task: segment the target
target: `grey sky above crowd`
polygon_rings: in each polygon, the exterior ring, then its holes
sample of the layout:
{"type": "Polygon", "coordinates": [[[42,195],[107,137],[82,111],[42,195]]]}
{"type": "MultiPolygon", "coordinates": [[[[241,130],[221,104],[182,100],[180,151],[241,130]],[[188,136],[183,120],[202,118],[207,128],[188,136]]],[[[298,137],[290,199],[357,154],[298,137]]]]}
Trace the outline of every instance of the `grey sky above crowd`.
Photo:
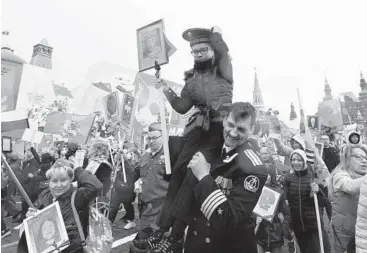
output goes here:
{"type": "MultiPolygon", "coordinates": [[[[367,56],[366,1],[234,1],[187,0],[183,1],[165,0],[37,0],[2,0],[2,30],[10,30],[10,41],[17,54],[29,62],[33,46],[46,37],[53,49],[53,69],[58,70],[67,69],[76,73],[85,74],[90,66],[101,61],[115,63],[134,70],[138,68],[136,41],[136,29],[156,20],[164,18],[166,34],[178,50],[171,58],[169,64],[162,67],[162,77],[183,84],[183,72],[191,67],[193,62],[188,43],[182,39],[182,33],[186,28],[219,26],[230,49],[234,68],[234,100],[252,101],[255,66],[266,107],[280,110],[280,118],[285,120],[289,118],[291,101],[298,107],[296,88],[300,88],[303,98],[306,114],[313,114],[324,95],[324,72],[332,88],[333,95],[347,91],[360,92],[359,77],[360,69],[367,78],[367,56]]],[[[79,83],[69,83],[65,86],[74,87],[79,83]]]]}

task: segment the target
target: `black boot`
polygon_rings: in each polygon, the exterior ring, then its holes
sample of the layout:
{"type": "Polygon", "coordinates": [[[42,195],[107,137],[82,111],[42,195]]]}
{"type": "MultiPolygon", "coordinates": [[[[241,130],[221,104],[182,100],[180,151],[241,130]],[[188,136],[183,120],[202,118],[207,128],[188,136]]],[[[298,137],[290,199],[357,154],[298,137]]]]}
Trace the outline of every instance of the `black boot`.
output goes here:
{"type": "Polygon", "coordinates": [[[151,249],[158,245],[158,243],[162,240],[163,236],[163,231],[158,231],[160,230],[153,232],[150,236],[144,239],[139,239],[131,241],[133,246],[138,252],[143,251],[147,252],[151,249]]]}
{"type": "Polygon", "coordinates": [[[178,239],[173,238],[172,236],[167,236],[169,237],[164,238],[158,245],[150,250],[149,253],[182,253],[183,247],[183,239],[178,240],[178,239]]]}

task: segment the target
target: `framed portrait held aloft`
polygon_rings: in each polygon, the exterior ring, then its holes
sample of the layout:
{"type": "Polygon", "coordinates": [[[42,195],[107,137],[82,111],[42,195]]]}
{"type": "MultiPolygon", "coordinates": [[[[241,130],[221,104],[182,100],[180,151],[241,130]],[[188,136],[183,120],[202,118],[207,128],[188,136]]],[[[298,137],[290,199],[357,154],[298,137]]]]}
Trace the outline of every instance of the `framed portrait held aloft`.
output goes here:
{"type": "Polygon", "coordinates": [[[167,52],[164,34],[164,25],[163,18],[138,29],[137,30],[137,44],[138,50],[139,72],[147,70],[155,67],[155,61],[157,61],[159,65],[168,64],[169,60],[167,52]]]}
{"type": "Polygon", "coordinates": [[[280,199],[281,195],[280,193],[266,186],[264,186],[262,190],[262,192],[258,201],[253,211],[253,213],[265,220],[269,222],[272,222],[276,214],[280,199]]]}
{"type": "Polygon", "coordinates": [[[312,116],[307,116],[307,124],[309,129],[316,130],[320,130],[320,125],[319,116],[311,115],[312,116]]]}
{"type": "Polygon", "coordinates": [[[323,155],[324,144],[320,142],[315,142],[315,146],[318,152],[318,154],[321,158],[323,155]]]}
{"type": "Polygon", "coordinates": [[[69,246],[69,240],[68,236],[61,212],[60,207],[57,201],[38,212],[37,216],[27,218],[23,221],[29,253],[44,253],[59,252],[69,246]]]}
{"type": "Polygon", "coordinates": [[[125,93],[124,95],[123,102],[121,107],[121,111],[120,116],[121,114],[120,122],[121,122],[124,133],[128,136],[131,134],[132,127],[135,108],[135,99],[132,95],[125,93]]]}
{"type": "Polygon", "coordinates": [[[119,100],[118,91],[116,91],[104,97],[104,108],[106,116],[108,122],[116,122],[118,121],[119,113],[119,100]]]}

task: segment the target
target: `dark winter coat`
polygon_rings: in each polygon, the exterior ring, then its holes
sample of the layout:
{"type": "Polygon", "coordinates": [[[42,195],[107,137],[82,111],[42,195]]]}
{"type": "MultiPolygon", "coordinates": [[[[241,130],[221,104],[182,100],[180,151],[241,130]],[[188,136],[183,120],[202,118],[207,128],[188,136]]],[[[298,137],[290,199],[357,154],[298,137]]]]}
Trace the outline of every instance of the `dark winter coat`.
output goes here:
{"type": "MultiPolygon", "coordinates": [[[[61,252],[65,253],[78,252],[81,248],[81,241],[74,216],[72,209],[71,201],[72,193],[76,190],[75,202],[75,206],[79,213],[84,232],[87,233],[87,224],[83,222],[88,216],[89,203],[101,193],[103,185],[95,176],[81,168],[77,168],[74,173],[78,183],[78,189],[72,187],[64,194],[56,199],[59,203],[64,222],[70,242],[70,246],[61,252]]],[[[35,205],[37,209],[42,209],[53,203],[53,197],[49,188],[41,193],[35,205]]],[[[28,252],[24,236],[20,240],[18,247],[18,253],[23,253],[28,252]]]]}
{"type": "Polygon", "coordinates": [[[340,161],[340,157],[339,152],[336,147],[330,146],[328,147],[324,147],[323,151],[323,155],[322,159],[323,159],[330,173],[332,172],[339,163],[340,161]]]}
{"type": "Polygon", "coordinates": [[[37,196],[46,189],[48,188],[48,181],[46,177],[46,173],[49,168],[50,170],[51,164],[41,164],[40,167],[39,171],[36,173],[35,173],[33,177],[27,177],[29,178],[25,179],[25,183],[27,183],[33,189],[32,192],[35,196],[37,196]]]}
{"type": "Polygon", "coordinates": [[[30,159],[29,161],[25,161],[23,164],[23,169],[22,173],[24,181],[23,180],[23,185],[24,189],[28,195],[32,198],[34,197],[32,196],[36,196],[37,192],[38,189],[35,188],[33,183],[29,179],[28,174],[33,174],[35,175],[38,171],[40,167],[40,158],[38,154],[34,148],[32,146],[31,151],[32,153],[34,158],[30,159]]]}
{"type": "Polygon", "coordinates": [[[121,170],[118,171],[116,177],[114,188],[115,193],[119,195],[119,202],[125,202],[132,201],[134,197],[134,180],[136,172],[134,167],[133,167],[129,161],[124,161],[124,164],[126,176],[126,181],[128,182],[124,182],[124,180],[123,171],[121,170]],[[123,197],[121,200],[121,196],[123,197]]]}
{"type": "MultiPolygon", "coordinates": [[[[311,193],[311,187],[310,185],[312,181],[311,173],[307,170],[303,170],[303,171],[291,173],[285,179],[284,186],[284,190],[290,207],[291,213],[291,217],[293,229],[299,231],[313,231],[317,230],[317,222],[315,209],[314,200],[311,193]]],[[[327,205],[327,191],[325,187],[319,185],[320,190],[317,195],[319,204],[320,212],[321,213],[322,208],[327,205]]]]}

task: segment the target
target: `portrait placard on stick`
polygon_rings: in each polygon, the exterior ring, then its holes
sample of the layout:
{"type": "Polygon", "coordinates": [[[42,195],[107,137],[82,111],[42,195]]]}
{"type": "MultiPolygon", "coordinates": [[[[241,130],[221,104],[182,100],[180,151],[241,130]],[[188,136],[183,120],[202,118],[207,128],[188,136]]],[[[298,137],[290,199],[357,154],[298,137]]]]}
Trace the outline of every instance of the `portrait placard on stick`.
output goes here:
{"type": "Polygon", "coordinates": [[[155,64],[155,61],[157,61],[159,65],[167,64],[169,60],[167,50],[167,45],[165,40],[164,29],[164,25],[163,18],[138,29],[137,30],[137,40],[139,67],[139,71],[142,71],[154,68],[155,64]]]}
{"type": "Polygon", "coordinates": [[[135,108],[135,99],[132,95],[125,93],[124,95],[123,102],[121,107],[120,120],[122,126],[122,130],[123,130],[126,136],[130,136],[132,128],[133,121],[135,108]]]}
{"type": "Polygon", "coordinates": [[[61,212],[60,207],[58,202],[56,202],[43,209],[37,213],[37,216],[27,218],[23,223],[28,247],[29,253],[48,253],[64,249],[69,246],[69,240],[66,229],[61,212]]]}
{"type": "Polygon", "coordinates": [[[311,115],[312,116],[307,116],[307,120],[308,128],[314,130],[320,130],[320,125],[319,116],[311,115]]]}
{"type": "Polygon", "coordinates": [[[116,91],[104,97],[104,108],[107,119],[110,122],[117,122],[119,117],[119,102],[118,91],[116,91]]]}
{"type": "Polygon", "coordinates": [[[256,215],[261,217],[264,221],[265,220],[269,222],[272,222],[275,216],[279,202],[281,194],[278,192],[266,186],[264,186],[260,197],[253,211],[256,215]]]}
{"type": "Polygon", "coordinates": [[[315,142],[315,146],[318,152],[319,156],[320,157],[324,156],[323,155],[324,144],[320,142],[315,142]]]}

